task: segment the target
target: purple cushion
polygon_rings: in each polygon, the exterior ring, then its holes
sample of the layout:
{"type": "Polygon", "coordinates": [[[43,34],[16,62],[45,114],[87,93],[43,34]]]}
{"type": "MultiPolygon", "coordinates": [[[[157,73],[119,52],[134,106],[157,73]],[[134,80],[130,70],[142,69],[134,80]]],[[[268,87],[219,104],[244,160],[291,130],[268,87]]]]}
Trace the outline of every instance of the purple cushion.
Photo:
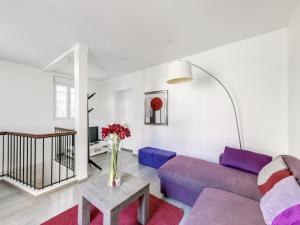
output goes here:
{"type": "Polygon", "coordinates": [[[282,224],[289,225],[300,225],[300,204],[298,204],[294,206],[287,209],[280,214],[273,220],[272,225],[284,225],[282,224]]]}
{"type": "Polygon", "coordinates": [[[223,157],[221,163],[222,165],[232,167],[238,169],[256,174],[258,174],[263,167],[267,164],[272,161],[272,157],[267,155],[256,153],[249,151],[231,148],[226,146],[225,148],[223,157]]]}
{"type": "Polygon", "coordinates": [[[234,194],[224,191],[212,188],[206,188],[201,194],[195,203],[192,209],[185,225],[265,225],[261,211],[260,212],[259,202],[250,199],[234,194]]]}

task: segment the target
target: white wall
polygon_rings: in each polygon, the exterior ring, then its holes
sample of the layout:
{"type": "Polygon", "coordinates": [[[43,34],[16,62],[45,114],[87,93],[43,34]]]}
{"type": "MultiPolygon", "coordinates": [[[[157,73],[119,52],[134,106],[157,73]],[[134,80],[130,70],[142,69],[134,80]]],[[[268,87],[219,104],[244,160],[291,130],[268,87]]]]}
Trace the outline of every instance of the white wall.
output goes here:
{"type": "MultiPolygon", "coordinates": [[[[98,125],[102,126],[115,121],[115,92],[125,90],[132,89],[132,109],[134,113],[131,127],[132,133],[130,147],[136,152],[138,148],[145,146],[151,146],[173,150],[181,154],[196,156],[215,161],[225,145],[238,146],[233,114],[230,103],[223,90],[214,81],[204,74],[194,71],[195,79],[192,83],[174,86],[165,84],[167,64],[164,64],[101,82],[89,80],[89,92],[97,91],[97,95],[91,101],[91,106],[95,107],[95,111],[91,113],[91,125],[98,125]],[[169,90],[169,127],[144,126],[144,92],[163,89],[169,90]]],[[[228,87],[236,100],[239,109],[245,148],[274,155],[288,152],[287,126],[288,122],[287,109],[287,29],[283,29],[187,57],[191,61],[204,67],[221,79],[228,87]]],[[[53,121],[53,75],[40,70],[16,64],[0,61],[0,130],[5,130],[31,132],[42,132],[51,131],[55,125],[71,127],[74,121],[53,121]]],[[[293,49],[300,46],[296,40],[299,34],[297,23],[300,17],[295,17],[289,28],[289,40],[293,49]]],[[[294,96],[297,89],[290,86],[297,82],[295,76],[289,76],[290,96],[294,96]]],[[[290,98],[290,117],[296,119],[297,112],[291,109],[298,98],[290,98]]],[[[294,120],[290,119],[290,144],[296,143],[298,138],[293,138],[292,125],[294,120]]],[[[297,63],[291,63],[289,67],[290,75],[293,70],[300,72],[297,63]]],[[[298,51],[289,52],[289,58],[293,58],[295,62],[300,61],[294,55],[299,56],[298,51]]]]}
{"type": "MultiPolygon", "coordinates": [[[[54,126],[74,128],[74,120],[54,120],[54,99],[53,74],[44,72],[38,69],[30,67],[3,61],[0,61],[0,101],[1,105],[0,116],[0,131],[11,131],[28,132],[41,133],[53,131],[54,126]]],[[[91,125],[98,125],[99,117],[99,95],[96,95],[91,101],[91,105],[96,109],[91,114],[91,125]]],[[[89,79],[89,92],[97,92],[98,86],[98,81],[89,79]]]]}
{"type": "Polygon", "coordinates": [[[19,131],[30,132],[35,131],[39,132],[48,131],[51,127],[53,116],[53,80],[52,76],[40,70],[12,63],[1,61],[0,64],[0,100],[1,104],[0,121],[0,130],[19,131]]]}
{"type": "MultiPolygon", "coordinates": [[[[133,95],[132,91],[133,90],[129,89],[128,90],[124,90],[116,92],[114,97],[115,105],[114,109],[115,113],[114,120],[117,123],[121,123],[121,124],[125,122],[127,126],[131,126],[129,127],[134,130],[135,129],[134,125],[136,125],[136,119],[135,117],[136,113],[134,109],[135,107],[133,100],[132,102],[133,95]]],[[[126,138],[126,139],[122,141],[122,148],[130,149],[134,149],[135,147],[134,141],[130,138],[126,138]]]]}
{"type": "Polygon", "coordinates": [[[289,96],[289,153],[299,158],[300,158],[300,87],[300,27],[300,3],[292,16],[288,29],[288,74],[289,80],[288,84],[289,96]]]}
{"type": "MultiPolygon", "coordinates": [[[[206,75],[195,70],[195,77],[194,82],[175,86],[165,84],[166,77],[167,63],[140,71],[100,82],[99,90],[101,97],[100,117],[102,125],[113,122],[115,113],[114,98],[115,92],[132,88],[133,94],[132,102],[134,106],[135,118],[134,124],[131,128],[134,151],[143,146],[150,146],[173,150],[180,154],[195,156],[214,161],[223,150],[225,145],[238,147],[237,137],[232,109],[229,101],[223,89],[213,80],[206,75]],[[144,92],[162,90],[169,90],[169,127],[144,125],[144,92]]],[[[239,109],[244,144],[245,148],[256,151],[275,155],[288,152],[288,145],[287,128],[288,124],[287,115],[287,64],[286,60],[287,50],[287,29],[283,29],[187,57],[186,59],[190,60],[194,63],[202,66],[222,80],[233,94],[239,109]]]]}

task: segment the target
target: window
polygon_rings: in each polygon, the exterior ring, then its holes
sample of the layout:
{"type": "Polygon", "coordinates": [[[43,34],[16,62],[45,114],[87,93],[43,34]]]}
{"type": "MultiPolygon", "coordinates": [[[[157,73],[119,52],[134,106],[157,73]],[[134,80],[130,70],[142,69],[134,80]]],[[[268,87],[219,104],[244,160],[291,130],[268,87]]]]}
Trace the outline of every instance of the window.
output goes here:
{"type": "Polygon", "coordinates": [[[67,118],[68,114],[67,112],[67,108],[68,98],[67,100],[68,92],[68,88],[66,86],[56,85],[56,118],[67,118]]]}
{"type": "Polygon", "coordinates": [[[74,118],[75,106],[75,91],[73,85],[67,83],[63,83],[55,81],[55,118],[58,119],[67,119],[74,118]]]}

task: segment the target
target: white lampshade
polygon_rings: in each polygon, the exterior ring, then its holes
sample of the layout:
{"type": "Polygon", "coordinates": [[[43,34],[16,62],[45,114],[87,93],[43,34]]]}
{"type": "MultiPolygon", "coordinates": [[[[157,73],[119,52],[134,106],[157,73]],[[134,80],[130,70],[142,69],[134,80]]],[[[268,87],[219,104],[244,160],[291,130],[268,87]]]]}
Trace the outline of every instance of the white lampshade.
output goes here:
{"type": "Polygon", "coordinates": [[[187,82],[192,80],[193,79],[192,74],[191,63],[188,61],[179,60],[169,64],[168,69],[168,78],[167,83],[170,84],[175,84],[187,82]]]}

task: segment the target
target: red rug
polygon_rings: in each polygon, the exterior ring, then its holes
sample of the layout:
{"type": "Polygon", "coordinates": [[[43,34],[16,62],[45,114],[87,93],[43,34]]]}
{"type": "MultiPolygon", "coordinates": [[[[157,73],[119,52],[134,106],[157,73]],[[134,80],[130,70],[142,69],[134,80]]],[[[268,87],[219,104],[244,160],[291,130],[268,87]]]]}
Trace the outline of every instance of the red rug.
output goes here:
{"type": "MultiPolygon", "coordinates": [[[[183,210],[172,205],[154,196],[150,195],[150,217],[149,221],[146,225],[178,225],[183,217],[183,210]]],[[[74,206],[51,219],[41,225],[78,225],[78,217],[77,213],[78,209],[78,206],[74,206]]],[[[120,212],[119,217],[119,225],[139,225],[137,218],[138,202],[133,202],[129,207],[120,212]]],[[[103,214],[93,206],[91,206],[91,225],[103,225],[103,214]]]]}

